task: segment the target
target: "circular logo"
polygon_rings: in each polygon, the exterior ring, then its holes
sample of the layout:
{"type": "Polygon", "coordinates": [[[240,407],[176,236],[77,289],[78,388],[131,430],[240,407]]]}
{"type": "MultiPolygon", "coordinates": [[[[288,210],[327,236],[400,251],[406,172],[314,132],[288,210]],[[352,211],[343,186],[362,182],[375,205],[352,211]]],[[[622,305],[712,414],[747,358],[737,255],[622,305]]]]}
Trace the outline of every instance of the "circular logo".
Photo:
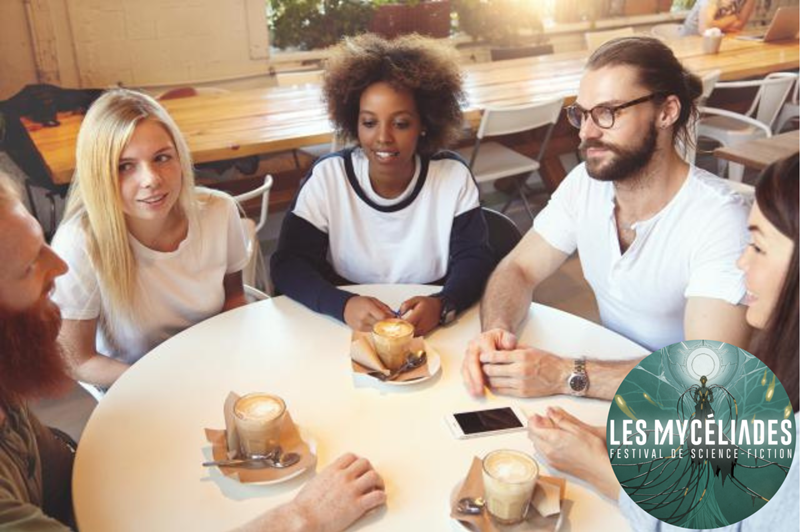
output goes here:
{"type": "Polygon", "coordinates": [[[610,408],[607,427],[607,446],[613,470],[625,492],[641,508],[661,521],[681,527],[707,529],[736,523],[758,511],[774,496],[786,478],[796,450],[795,415],[786,392],[772,371],[755,356],[730,344],[699,340],[682,342],[665,347],[644,358],[621,383],[610,408]]]}

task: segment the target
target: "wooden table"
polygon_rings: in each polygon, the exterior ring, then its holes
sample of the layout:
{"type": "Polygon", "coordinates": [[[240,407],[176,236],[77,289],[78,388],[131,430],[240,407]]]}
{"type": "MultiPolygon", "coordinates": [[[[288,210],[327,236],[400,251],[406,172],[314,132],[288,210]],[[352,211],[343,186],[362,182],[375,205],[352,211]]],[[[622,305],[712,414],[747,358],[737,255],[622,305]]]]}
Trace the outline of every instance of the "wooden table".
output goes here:
{"type": "Polygon", "coordinates": [[[734,145],[715,148],[714,156],[755,169],[760,170],[777,161],[800,152],[800,131],[795,130],[767,138],[763,138],[734,145]]]}
{"type": "MultiPolygon", "coordinates": [[[[227,531],[291,499],[314,474],[309,473],[276,485],[242,484],[200,464],[211,456],[203,428],[224,428],[222,405],[230,390],[242,394],[259,389],[282,396],[295,421],[317,442],[319,470],[348,450],[368,458],[385,479],[389,506],[368,516],[353,529],[380,532],[465,530],[449,518],[449,495],[468,470],[472,459],[498,447],[534,452],[526,431],[462,440],[453,439],[443,419],[448,413],[512,405],[532,415],[557,404],[591,424],[606,424],[610,402],[565,396],[530,399],[493,396],[477,400],[466,393],[459,370],[466,345],[480,330],[477,305],[465,312],[452,325],[438,329],[425,340],[441,357],[441,371],[431,379],[412,386],[394,386],[352,376],[348,354],[351,332],[346,326],[282,296],[223,313],[186,330],[158,346],[124,374],[94,410],[81,438],[73,473],[73,502],[80,531],[227,531]]],[[[587,353],[602,359],[641,358],[647,351],[610,330],[581,318],[534,303],[520,332],[520,343],[564,354],[587,353]]],[[[597,494],[581,481],[568,477],[566,498],[572,502],[562,531],[630,530],[617,505],[597,494]]],[[[371,285],[350,288],[359,294],[377,297],[394,308],[411,295],[428,294],[439,288],[414,285],[371,285]]],[[[542,463],[543,474],[562,476],[542,463]]]]}
{"type": "MultiPolygon", "coordinates": [[[[304,85],[292,87],[271,87],[232,92],[228,94],[200,96],[163,102],[185,135],[196,163],[281,151],[330,141],[332,131],[318,86],[304,85]]],[[[588,54],[582,51],[465,66],[465,86],[468,102],[465,108],[466,117],[473,125],[479,122],[481,109],[491,105],[515,105],[563,94],[568,105],[574,101],[588,54]]],[[[688,68],[698,74],[717,69],[722,70],[722,80],[735,80],[765,75],[771,72],[798,68],[800,57],[797,40],[778,43],[764,43],[724,38],[719,54],[703,55],[701,37],[690,37],[670,43],[676,54],[688,68]]],[[[31,137],[44,158],[56,183],[69,183],[75,164],[75,143],[82,116],[58,116],[62,123],[59,127],[31,130],[31,137]]],[[[551,185],[559,180],[558,154],[574,151],[577,141],[577,132],[562,124],[556,131],[542,172],[554,174],[546,179],[551,185]]]]}

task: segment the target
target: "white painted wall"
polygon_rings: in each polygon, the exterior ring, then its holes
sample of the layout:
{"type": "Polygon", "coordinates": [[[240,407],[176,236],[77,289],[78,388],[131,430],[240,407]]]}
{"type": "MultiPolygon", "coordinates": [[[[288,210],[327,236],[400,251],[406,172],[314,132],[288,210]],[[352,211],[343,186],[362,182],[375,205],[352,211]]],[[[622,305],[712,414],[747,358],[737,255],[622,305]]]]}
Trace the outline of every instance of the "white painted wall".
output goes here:
{"type": "Polygon", "coordinates": [[[26,84],[35,83],[37,78],[34,58],[23,0],[0,0],[0,100],[6,99],[16,93],[26,84]]]}
{"type": "Polygon", "coordinates": [[[30,27],[23,0],[0,0],[0,98],[6,99],[27,83],[48,82],[67,87],[103,87],[119,83],[133,87],[212,83],[217,81],[267,75],[268,69],[268,34],[264,0],[29,0],[32,22],[30,27]],[[31,25],[35,34],[32,40],[31,25]]]}
{"type": "Polygon", "coordinates": [[[69,21],[73,31],[75,53],[81,85],[85,87],[100,87],[118,83],[137,87],[193,83],[254,75],[267,72],[267,26],[263,0],[74,0],[69,3],[69,21]]]}

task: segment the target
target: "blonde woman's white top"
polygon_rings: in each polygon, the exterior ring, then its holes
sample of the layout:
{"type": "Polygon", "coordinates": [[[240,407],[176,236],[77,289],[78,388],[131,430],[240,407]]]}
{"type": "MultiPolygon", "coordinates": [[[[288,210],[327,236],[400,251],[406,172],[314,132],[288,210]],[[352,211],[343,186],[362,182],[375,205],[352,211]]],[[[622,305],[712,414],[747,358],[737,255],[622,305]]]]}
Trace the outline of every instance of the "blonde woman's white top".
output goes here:
{"type": "Polygon", "coordinates": [[[223,278],[228,274],[242,270],[248,260],[246,239],[236,204],[230,196],[219,192],[198,191],[199,213],[196,224],[191,222],[186,237],[174,252],[159,252],[146,247],[129,234],[129,240],[137,265],[136,318],[114,320],[109,313],[109,300],[88,254],[85,235],[79,219],[74,218],[64,222],[57,231],[51,246],[69,264],[69,271],[57,279],[53,299],[59,305],[63,319],[74,320],[98,319],[97,352],[133,364],[160,343],[183,330],[220,312],[225,300],[223,278]]]}

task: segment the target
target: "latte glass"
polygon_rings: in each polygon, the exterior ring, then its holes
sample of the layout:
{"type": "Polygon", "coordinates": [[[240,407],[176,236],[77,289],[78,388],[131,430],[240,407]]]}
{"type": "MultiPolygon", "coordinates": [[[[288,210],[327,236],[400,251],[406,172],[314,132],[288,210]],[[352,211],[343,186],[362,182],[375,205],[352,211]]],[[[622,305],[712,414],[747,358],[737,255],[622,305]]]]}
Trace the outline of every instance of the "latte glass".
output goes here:
{"type": "Polygon", "coordinates": [[[379,321],[374,325],[372,334],[374,346],[378,356],[386,367],[391,370],[397,369],[403,365],[410,350],[410,345],[414,335],[414,326],[410,323],[402,319],[396,318],[392,318],[379,321]]]}
{"type": "Polygon", "coordinates": [[[280,431],[285,415],[286,408],[283,400],[279,397],[264,393],[252,393],[241,397],[234,403],[234,420],[240,443],[241,450],[245,456],[265,455],[274,450],[279,444],[280,431]]]}
{"type": "Polygon", "coordinates": [[[495,450],[484,456],[483,463],[484,498],[486,502],[486,507],[492,519],[500,524],[507,525],[516,524],[524,520],[527,514],[535,484],[539,474],[539,466],[535,459],[524,453],[512,450],[495,450]]]}

